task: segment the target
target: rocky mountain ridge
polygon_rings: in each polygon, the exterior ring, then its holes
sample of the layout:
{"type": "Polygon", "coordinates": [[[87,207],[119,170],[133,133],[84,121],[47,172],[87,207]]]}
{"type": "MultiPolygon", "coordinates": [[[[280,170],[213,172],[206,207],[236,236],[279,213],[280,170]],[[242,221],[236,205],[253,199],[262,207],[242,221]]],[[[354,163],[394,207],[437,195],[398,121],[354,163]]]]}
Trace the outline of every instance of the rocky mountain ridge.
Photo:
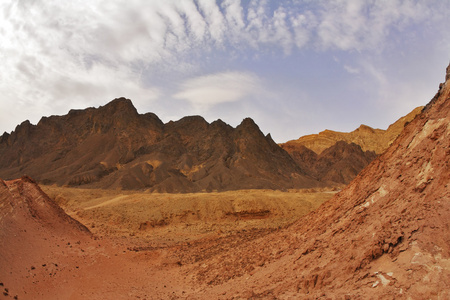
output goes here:
{"type": "MultiPolygon", "coordinates": [[[[11,134],[5,133],[0,138],[0,177],[11,180],[27,173],[40,183],[98,188],[141,189],[162,192],[193,192],[218,190],[306,188],[347,184],[377,155],[372,151],[363,151],[360,145],[346,141],[333,142],[331,146],[318,154],[297,141],[277,145],[269,135],[265,136],[251,118],[244,119],[235,129],[219,119],[210,124],[199,116],[190,116],[165,124],[153,113],[139,114],[129,99],[117,98],[104,106],[71,111],[65,116],[43,117],[36,126],[27,121],[21,123],[11,134]]],[[[371,135],[372,143],[381,144],[382,140],[396,132],[412,117],[411,113],[389,127],[396,129],[380,133],[384,138],[379,140],[371,135]]],[[[362,132],[379,134],[370,128],[362,126],[351,135],[360,137],[362,132]]],[[[343,135],[332,133],[336,141],[343,135]]]]}
{"type": "Polygon", "coordinates": [[[400,133],[405,125],[411,121],[420,113],[423,108],[423,106],[416,108],[404,117],[402,117],[392,124],[385,130],[379,129],[375,129],[369,126],[363,124],[352,132],[341,132],[330,130],[326,130],[319,133],[303,136],[296,140],[292,140],[285,143],[281,144],[282,147],[291,149],[298,148],[302,148],[299,146],[304,146],[313,151],[317,154],[321,154],[324,150],[332,146],[339,141],[344,141],[348,143],[354,143],[360,146],[364,152],[369,151],[373,151],[378,155],[385,151],[400,133]]]}
{"type": "Polygon", "coordinates": [[[244,119],[240,125],[234,128],[219,120],[210,124],[198,116],[185,117],[178,121],[165,124],[153,113],[139,115],[129,99],[117,98],[103,107],[80,110],[71,110],[67,115],[42,118],[36,126],[27,121],[19,125],[14,132],[2,136],[0,142],[0,177],[7,179],[17,178],[24,174],[31,176],[41,183],[102,188],[145,189],[162,192],[193,192],[219,190],[263,188],[276,189],[311,187],[319,186],[322,184],[302,171],[288,154],[275,143],[269,135],[265,136],[251,118],[244,119]]]}
{"type": "Polygon", "coordinates": [[[363,151],[360,146],[354,143],[348,143],[344,141],[337,141],[335,144],[318,154],[305,146],[286,143],[280,146],[286,150],[305,173],[310,175],[329,186],[349,183],[353,178],[373,160],[378,156],[372,151],[363,151]]]}

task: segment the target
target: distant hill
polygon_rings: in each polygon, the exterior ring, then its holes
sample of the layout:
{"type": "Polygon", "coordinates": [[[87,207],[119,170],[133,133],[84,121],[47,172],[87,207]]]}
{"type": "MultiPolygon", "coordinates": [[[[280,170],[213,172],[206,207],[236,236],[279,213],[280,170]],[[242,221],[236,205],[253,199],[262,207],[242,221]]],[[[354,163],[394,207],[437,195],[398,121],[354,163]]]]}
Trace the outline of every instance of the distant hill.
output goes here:
{"type": "Polygon", "coordinates": [[[348,143],[344,141],[339,141],[319,154],[302,145],[288,144],[282,144],[281,147],[286,150],[305,173],[309,174],[315,178],[329,186],[348,183],[377,156],[374,151],[363,151],[360,146],[354,143],[348,143]]]}
{"type": "Polygon", "coordinates": [[[418,107],[410,113],[389,126],[387,130],[375,129],[368,126],[364,125],[349,133],[326,130],[318,134],[314,134],[301,137],[299,139],[280,144],[283,149],[287,151],[303,171],[329,186],[343,184],[347,184],[362,170],[394,141],[407,123],[414,119],[416,115],[420,113],[423,107],[418,107]]]}
{"type": "Polygon", "coordinates": [[[236,129],[219,120],[210,124],[201,117],[193,116],[165,124],[153,113],[139,114],[128,99],[118,98],[104,106],[79,110],[71,110],[67,115],[46,117],[42,118],[36,126],[27,121],[21,124],[10,134],[5,133],[0,139],[0,178],[11,179],[27,174],[41,183],[102,188],[141,189],[162,192],[193,192],[219,190],[258,189],[262,188],[275,189],[316,187],[322,184],[301,170],[287,152],[280,148],[269,135],[265,137],[254,122],[247,117],[236,129]]]}
{"type": "Polygon", "coordinates": [[[389,126],[387,130],[378,129],[374,129],[368,126],[363,125],[351,132],[340,132],[329,130],[322,131],[318,134],[314,134],[303,136],[296,140],[292,140],[282,144],[283,148],[288,148],[292,149],[301,145],[304,146],[318,154],[322,153],[326,149],[332,146],[339,141],[344,141],[348,143],[354,143],[360,146],[364,152],[367,151],[373,151],[377,154],[384,152],[387,148],[391,144],[404,128],[405,124],[413,120],[421,111],[424,107],[418,107],[389,126]]]}

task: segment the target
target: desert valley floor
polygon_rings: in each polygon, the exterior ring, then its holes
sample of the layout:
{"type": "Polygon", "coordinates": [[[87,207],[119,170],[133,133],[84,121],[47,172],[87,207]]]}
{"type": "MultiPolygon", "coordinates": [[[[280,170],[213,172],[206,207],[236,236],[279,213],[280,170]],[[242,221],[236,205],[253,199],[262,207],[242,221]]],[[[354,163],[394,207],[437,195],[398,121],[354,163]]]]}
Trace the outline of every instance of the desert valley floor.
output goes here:
{"type": "MultiPolygon", "coordinates": [[[[160,299],[195,298],[213,285],[214,278],[204,282],[215,265],[204,265],[222,251],[265,236],[290,224],[336,194],[333,190],[293,190],[284,192],[268,190],[247,190],[216,193],[174,194],[67,188],[52,186],[40,186],[43,190],[71,216],[87,226],[93,237],[85,231],[59,236],[53,234],[45,228],[35,236],[54,243],[32,243],[20,243],[15,250],[15,266],[20,265],[23,272],[11,274],[2,273],[3,295],[23,299],[65,299],[160,299]]],[[[238,277],[245,268],[236,271],[238,277]]],[[[224,293],[223,298],[232,297],[224,293]]]]}

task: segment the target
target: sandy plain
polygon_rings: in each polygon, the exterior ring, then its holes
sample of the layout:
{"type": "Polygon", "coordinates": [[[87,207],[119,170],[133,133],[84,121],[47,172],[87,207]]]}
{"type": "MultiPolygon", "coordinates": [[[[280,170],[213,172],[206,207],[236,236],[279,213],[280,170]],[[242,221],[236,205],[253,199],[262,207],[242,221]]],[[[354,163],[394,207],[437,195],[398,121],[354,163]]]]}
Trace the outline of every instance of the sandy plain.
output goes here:
{"type": "Polygon", "coordinates": [[[331,198],[337,192],[330,189],[306,189],[282,191],[270,190],[245,190],[221,192],[176,194],[166,193],[151,193],[140,191],[106,190],[98,189],[85,189],[50,186],[41,186],[42,190],[46,193],[72,217],[88,227],[93,234],[98,237],[106,237],[114,240],[119,243],[128,243],[132,247],[160,248],[205,238],[226,236],[241,232],[252,231],[270,231],[284,227],[295,221],[300,217],[319,207],[322,203],[331,198]]]}

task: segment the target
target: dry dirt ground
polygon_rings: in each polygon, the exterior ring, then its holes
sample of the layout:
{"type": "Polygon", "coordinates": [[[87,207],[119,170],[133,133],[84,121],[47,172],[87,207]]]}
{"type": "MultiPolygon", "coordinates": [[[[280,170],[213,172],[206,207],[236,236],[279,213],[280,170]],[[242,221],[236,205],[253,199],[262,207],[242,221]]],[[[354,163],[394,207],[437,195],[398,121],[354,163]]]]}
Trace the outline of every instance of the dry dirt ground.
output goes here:
{"type": "Polygon", "coordinates": [[[219,237],[254,231],[265,233],[284,227],[292,223],[300,217],[317,208],[325,201],[331,198],[336,192],[330,189],[310,189],[282,191],[264,190],[245,190],[221,192],[176,194],[94,189],[63,188],[55,186],[41,186],[42,189],[72,217],[88,227],[95,236],[111,238],[117,243],[124,241],[132,247],[158,248],[171,246],[204,238],[219,237]]]}
{"type": "MultiPolygon", "coordinates": [[[[0,222],[5,231],[0,233],[0,299],[212,299],[205,293],[216,284],[209,279],[211,266],[205,267],[228,251],[249,244],[270,234],[281,230],[334,195],[335,191],[295,190],[286,192],[266,190],[249,190],[215,193],[177,194],[166,194],[67,188],[48,186],[40,187],[49,195],[50,199],[32,182],[18,180],[7,182],[3,189],[11,191],[14,200],[2,199],[0,222]],[[50,198],[59,204],[70,216],[86,226],[93,233],[78,229],[83,226],[74,224],[52,207],[50,198]]],[[[212,298],[231,299],[250,298],[235,292],[231,295],[221,292],[212,298]]],[[[236,276],[241,276],[252,264],[236,259],[238,266],[236,276]]]]}

